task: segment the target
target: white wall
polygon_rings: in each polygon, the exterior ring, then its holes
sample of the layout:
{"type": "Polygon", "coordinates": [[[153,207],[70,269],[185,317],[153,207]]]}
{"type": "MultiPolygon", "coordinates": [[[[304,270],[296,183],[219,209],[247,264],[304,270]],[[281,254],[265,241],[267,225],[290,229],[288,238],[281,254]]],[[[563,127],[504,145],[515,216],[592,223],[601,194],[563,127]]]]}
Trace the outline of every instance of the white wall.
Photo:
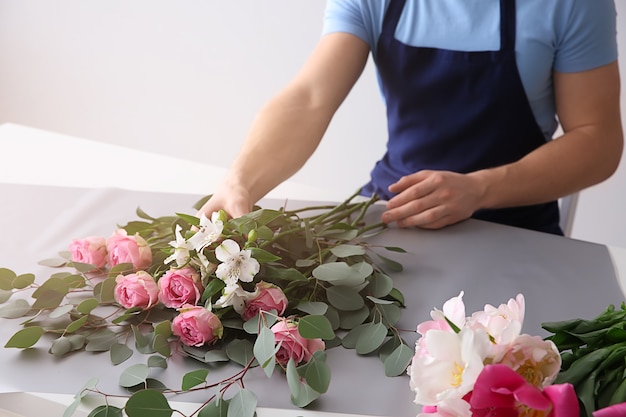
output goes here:
{"type": "MultiPolygon", "coordinates": [[[[210,0],[0,0],[0,123],[11,122],[95,140],[118,144],[226,167],[237,152],[257,109],[296,72],[319,37],[325,1],[319,0],[250,0],[234,1],[210,0]]],[[[293,180],[305,184],[342,190],[348,195],[366,180],[371,166],[383,151],[386,131],[383,111],[372,66],[370,65],[334,119],[318,151],[293,180]]],[[[576,238],[626,247],[626,192],[626,161],[612,179],[581,194],[573,233],[576,238]]],[[[616,0],[619,12],[621,55],[626,56],[626,3],[616,0]]]]}

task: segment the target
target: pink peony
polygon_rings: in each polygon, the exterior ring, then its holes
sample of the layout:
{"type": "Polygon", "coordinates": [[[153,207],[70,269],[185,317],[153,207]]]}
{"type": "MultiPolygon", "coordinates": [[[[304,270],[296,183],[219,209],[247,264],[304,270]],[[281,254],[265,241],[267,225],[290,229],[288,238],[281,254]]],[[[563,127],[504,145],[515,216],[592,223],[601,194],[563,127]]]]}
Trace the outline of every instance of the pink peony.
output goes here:
{"type": "Polygon", "coordinates": [[[158,299],[158,289],[157,284],[151,275],[144,271],[139,271],[135,273],[127,275],[118,275],[116,279],[116,285],[114,291],[115,300],[121,305],[126,308],[139,307],[146,309],[155,305],[158,299]]]}
{"type": "Polygon", "coordinates": [[[179,315],[174,318],[172,322],[172,330],[173,334],[179,337],[182,343],[188,346],[200,346],[213,343],[222,337],[223,331],[222,323],[216,315],[204,307],[187,304],[179,309],[179,315]]]}
{"type": "Polygon", "coordinates": [[[107,239],[108,263],[110,267],[125,263],[129,263],[133,264],[135,271],[146,269],[151,265],[152,259],[151,249],[143,238],[137,234],[129,237],[124,229],[118,229],[107,239]]]}
{"type": "Polygon", "coordinates": [[[278,315],[282,315],[286,310],[288,303],[288,299],[280,288],[272,284],[261,281],[256,284],[256,289],[255,294],[257,294],[254,298],[246,302],[245,308],[242,314],[243,319],[246,321],[258,315],[259,311],[267,311],[276,310],[278,315]]]}
{"type": "Polygon", "coordinates": [[[200,282],[200,275],[193,267],[186,267],[181,269],[170,269],[158,280],[159,294],[159,300],[167,307],[174,308],[178,308],[186,304],[190,304],[194,305],[200,300],[201,296],[202,286],[200,282]]]}
{"type": "Polygon", "coordinates": [[[275,338],[275,342],[281,344],[281,346],[276,354],[276,361],[285,366],[290,358],[294,359],[295,363],[308,362],[311,358],[314,352],[325,349],[325,343],[320,339],[306,339],[302,337],[298,331],[297,324],[291,321],[283,319],[274,324],[271,328],[275,338]]]}
{"type": "Polygon", "coordinates": [[[545,387],[552,384],[560,370],[561,366],[561,357],[557,348],[552,341],[544,340],[538,336],[531,336],[526,334],[522,334],[515,339],[506,349],[503,353],[502,357],[495,358],[495,362],[506,365],[521,375],[530,383],[538,387],[545,387]]]}
{"type": "Polygon", "coordinates": [[[478,377],[469,401],[471,406],[473,417],[504,416],[511,416],[530,415],[540,417],[562,417],[579,415],[579,406],[576,394],[571,384],[563,384],[548,386],[544,391],[529,383],[521,376],[506,365],[497,364],[486,366],[478,377]]]}
{"type": "Polygon", "coordinates": [[[94,265],[97,268],[102,268],[106,265],[107,259],[107,252],[106,239],[98,236],[92,236],[82,239],[76,239],[71,242],[69,247],[72,261],[77,262],[94,265]]]}

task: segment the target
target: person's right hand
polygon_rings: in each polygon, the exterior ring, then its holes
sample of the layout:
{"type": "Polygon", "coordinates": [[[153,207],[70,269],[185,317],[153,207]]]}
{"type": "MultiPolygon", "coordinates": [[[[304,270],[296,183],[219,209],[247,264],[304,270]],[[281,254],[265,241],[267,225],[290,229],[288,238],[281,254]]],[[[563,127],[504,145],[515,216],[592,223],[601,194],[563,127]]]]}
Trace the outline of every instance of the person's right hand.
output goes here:
{"type": "Polygon", "coordinates": [[[210,219],[213,212],[223,209],[231,218],[236,218],[248,213],[252,210],[254,203],[251,198],[249,191],[241,186],[235,186],[223,184],[198,211],[196,215],[198,218],[203,214],[210,219]]]}

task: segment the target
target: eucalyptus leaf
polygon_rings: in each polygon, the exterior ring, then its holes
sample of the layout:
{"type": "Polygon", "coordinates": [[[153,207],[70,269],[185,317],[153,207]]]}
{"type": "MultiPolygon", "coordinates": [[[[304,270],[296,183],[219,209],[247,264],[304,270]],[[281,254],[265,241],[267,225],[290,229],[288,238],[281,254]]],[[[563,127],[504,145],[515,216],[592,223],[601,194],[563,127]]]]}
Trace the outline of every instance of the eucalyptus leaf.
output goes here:
{"type": "Polygon", "coordinates": [[[51,346],[48,352],[53,355],[59,357],[63,356],[71,351],[72,347],[71,343],[67,337],[62,336],[52,341],[51,346]]]}
{"type": "Polygon", "coordinates": [[[295,308],[310,315],[325,315],[328,309],[328,304],[321,302],[304,301],[300,303],[295,308]]]}
{"type": "Polygon", "coordinates": [[[258,401],[256,395],[251,391],[247,389],[240,389],[230,401],[227,414],[227,417],[254,417],[258,401]]]}
{"type": "Polygon", "coordinates": [[[13,288],[18,289],[23,289],[29,286],[34,283],[35,279],[35,275],[31,273],[27,273],[29,274],[23,274],[18,276],[13,280],[12,284],[13,288]]]}
{"type": "Polygon", "coordinates": [[[206,383],[206,379],[209,371],[206,369],[199,369],[187,373],[183,376],[181,389],[184,391],[187,391],[194,387],[198,386],[198,385],[206,383]]]}
{"type": "Polygon", "coordinates": [[[313,355],[307,366],[305,373],[305,379],[308,385],[315,391],[322,394],[327,392],[330,383],[331,375],[330,369],[325,361],[325,355],[320,350],[313,355]]]}
{"type": "Polygon", "coordinates": [[[169,417],[172,415],[173,411],[166,398],[162,393],[155,390],[141,390],[131,396],[126,403],[125,407],[125,411],[128,417],[169,417]]]}
{"type": "Polygon", "coordinates": [[[93,298],[89,298],[80,302],[76,308],[78,312],[84,314],[88,314],[93,310],[99,305],[99,301],[97,299],[93,298]]]}
{"type": "Polygon", "coordinates": [[[245,367],[248,363],[254,359],[253,346],[252,342],[248,340],[244,339],[235,339],[226,345],[226,353],[231,360],[245,367]]]}
{"type": "Polygon", "coordinates": [[[229,360],[228,356],[227,355],[224,351],[220,350],[210,350],[205,353],[204,357],[204,361],[207,363],[220,362],[224,362],[229,360]]]}
{"type": "Polygon", "coordinates": [[[348,332],[342,339],[342,347],[349,349],[355,349],[358,341],[361,335],[364,331],[370,324],[361,324],[355,327],[348,332]]]}
{"type": "Polygon", "coordinates": [[[7,342],[4,347],[7,348],[16,348],[23,349],[31,347],[35,345],[44,333],[44,329],[39,326],[30,326],[22,329],[15,333],[7,342]]]}
{"type": "Polygon", "coordinates": [[[368,318],[370,314],[370,310],[367,306],[363,306],[361,309],[354,311],[340,312],[339,316],[340,320],[340,328],[342,329],[349,330],[354,328],[361,324],[368,318]]]}
{"type": "Polygon", "coordinates": [[[16,299],[10,303],[0,306],[0,318],[12,319],[22,317],[29,313],[31,307],[27,301],[23,299],[16,299]]]}
{"type": "Polygon", "coordinates": [[[110,348],[110,359],[113,365],[118,365],[122,363],[128,359],[133,355],[133,350],[128,347],[128,346],[124,344],[114,343],[110,348]]]}
{"type": "Polygon", "coordinates": [[[395,301],[387,300],[386,300],[370,296],[365,297],[376,304],[387,305],[395,303],[393,302],[395,301]]]}
{"type": "Polygon", "coordinates": [[[402,313],[402,309],[395,304],[381,304],[376,307],[381,312],[383,319],[384,323],[385,323],[389,326],[394,326],[398,322],[401,317],[402,313]]]}
{"type": "Polygon", "coordinates": [[[359,336],[355,347],[358,354],[368,354],[379,348],[383,343],[387,337],[388,331],[387,327],[384,324],[380,323],[374,323],[365,326],[365,327],[359,336]]]}
{"type": "Polygon", "coordinates": [[[152,343],[152,347],[153,351],[160,354],[165,357],[171,357],[171,347],[167,337],[160,334],[155,334],[152,343]]]}
{"type": "Polygon", "coordinates": [[[13,294],[13,291],[9,290],[4,290],[0,289],[0,304],[4,303],[10,299],[13,294]]]}
{"type": "Polygon", "coordinates": [[[398,262],[382,255],[378,254],[376,255],[384,262],[384,266],[385,266],[387,270],[394,272],[401,272],[403,269],[403,265],[398,262]]]}
{"type": "Polygon", "coordinates": [[[384,360],[385,375],[389,377],[399,376],[405,374],[408,367],[413,357],[415,352],[405,344],[401,344],[384,360]]]}
{"type": "Polygon", "coordinates": [[[153,368],[159,368],[166,369],[167,367],[167,362],[165,358],[159,355],[153,355],[148,358],[147,363],[148,367],[153,368]]]}
{"type": "Polygon", "coordinates": [[[48,317],[52,319],[56,319],[64,316],[71,312],[74,308],[74,305],[70,304],[66,304],[58,307],[51,311],[48,315],[48,317]]]}
{"type": "Polygon", "coordinates": [[[13,289],[13,282],[16,277],[17,276],[15,272],[7,268],[0,268],[0,289],[3,290],[8,291],[13,289]]]}
{"type": "Polygon", "coordinates": [[[253,352],[256,359],[261,365],[268,377],[272,377],[271,376],[275,367],[275,355],[276,351],[275,346],[275,339],[274,334],[268,327],[262,326],[256,339],[253,346],[253,352]]]}
{"type": "Polygon", "coordinates": [[[111,405],[105,404],[107,405],[101,405],[93,409],[87,417],[124,417],[123,410],[118,407],[111,405]]]}
{"type": "Polygon", "coordinates": [[[369,269],[362,264],[349,265],[344,262],[333,262],[320,265],[312,271],[312,275],[317,279],[331,283],[335,285],[356,286],[364,283],[366,278],[370,275],[373,269],[369,264],[369,269]]]}
{"type": "Polygon", "coordinates": [[[112,331],[108,329],[104,328],[99,330],[91,335],[87,336],[87,343],[84,350],[93,352],[98,351],[108,351],[115,342],[116,344],[117,338],[116,334],[112,331]]]}
{"type": "Polygon", "coordinates": [[[45,259],[38,262],[39,265],[55,268],[66,266],[66,264],[69,262],[65,259],[57,258],[52,258],[48,259],[45,259]]]}
{"type": "Polygon", "coordinates": [[[380,272],[374,272],[372,276],[369,281],[367,288],[367,290],[371,296],[380,298],[386,296],[390,293],[393,288],[393,282],[392,278],[385,274],[380,272]]]}
{"type": "Polygon", "coordinates": [[[84,316],[75,320],[68,325],[65,329],[66,333],[72,333],[78,330],[85,325],[89,317],[88,316],[84,316]]]}
{"type": "Polygon", "coordinates": [[[298,398],[300,394],[301,385],[300,380],[300,376],[297,370],[295,362],[293,358],[289,358],[286,369],[286,377],[292,398],[298,398]]]}
{"type": "Polygon", "coordinates": [[[302,337],[309,339],[322,338],[320,339],[330,340],[334,338],[335,334],[329,321],[325,316],[317,315],[309,315],[301,318],[298,322],[298,331],[302,337]]]}
{"type": "Polygon", "coordinates": [[[212,400],[199,411],[198,417],[227,417],[230,401],[219,397],[212,400]]]}
{"type": "Polygon", "coordinates": [[[341,244],[331,249],[332,253],[339,258],[347,258],[345,257],[364,255],[366,252],[364,247],[360,245],[341,244]]]}
{"type": "Polygon", "coordinates": [[[126,388],[135,386],[140,384],[144,384],[148,376],[149,372],[149,367],[144,364],[136,364],[131,366],[124,370],[119,379],[119,385],[126,388]]]}
{"type": "Polygon", "coordinates": [[[351,287],[345,286],[338,285],[327,288],[326,292],[330,304],[338,310],[345,311],[353,311],[361,309],[364,305],[364,299],[356,290],[351,287]]]}

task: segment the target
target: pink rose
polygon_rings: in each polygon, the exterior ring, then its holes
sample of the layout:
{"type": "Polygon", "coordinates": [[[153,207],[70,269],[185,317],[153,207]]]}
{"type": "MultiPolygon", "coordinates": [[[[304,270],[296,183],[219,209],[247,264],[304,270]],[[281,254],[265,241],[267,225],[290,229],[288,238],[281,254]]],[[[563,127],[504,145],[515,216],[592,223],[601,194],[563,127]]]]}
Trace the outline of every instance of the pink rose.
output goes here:
{"type": "Polygon", "coordinates": [[[205,344],[212,344],[218,339],[222,337],[223,327],[220,320],[214,313],[203,307],[186,304],[179,311],[179,315],[174,318],[172,322],[172,330],[173,334],[179,337],[182,343],[188,346],[201,346],[205,344]]]}
{"type": "Polygon", "coordinates": [[[297,365],[302,362],[308,362],[311,358],[314,352],[325,349],[325,343],[320,339],[306,339],[301,336],[298,331],[297,324],[291,321],[283,319],[274,324],[271,328],[275,338],[276,344],[281,343],[281,346],[276,354],[276,361],[285,366],[292,357],[297,365]]]}
{"type": "Polygon", "coordinates": [[[108,260],[108,264],[112,267],[119,264],[128,263],[132,263],[136,271],[146,269],[151,265],[152,259],[151,249],[143,238],[137,234],[129,237],[124,229],[118,229],[107,239],[108,260]]]}
{"type": "Polygon", "coordinates": [[[279,316],[285,312],[288,304],[288,299],[280,288],[272,284],[261,281],[256,284],[256,296],[252,299],[246,302],[245,308],[242,314],[242,318],[246,321],[258,315],[259,311],[267,311],[276,310],[279,316]]]}
{"type": "Polygon", "coordinates": [[[92,236],[82,239],[76,239],[71,242],[69,247],[72,261],[82,263],[94,265],[97,268],[102,268],[106,265],[107,259],[107,254],[106,239],[98,236],[92,236]]]}
{"type": "Polygon", "coordinates": [[[118,275],[116,278],[116,285],[114,291],[114,296],[116,301],[125,308],[140,307],[146,309],[155,305],[158,300],[158,289],[157,284],[151,275],[144,271],[139,271],[135,273],[127,275],[118,275]]]}
{"type": "Polygon", "coordinates": [[[200,282],[200,275],[193,267],[187,267],[180,269],[170,269],[158,280],[159,294],[159,300],[167,307],[174,308],[178,308],[186,304],[195,304],[200,300],[201,296],[202,286],[200,282]]]}
{"type": "Polygon", "coordinates": [[[520,375],[506,365],[497,364],[485,366],[475,383],[473,391],[469,400],[473,417],[501,416],[519,416],[523,410],[527,415],[538,415],[556,417],[579,416],[579,403],[572,384],[565,384],[551,385],[543,390],[529,383],[520,375]]]}

